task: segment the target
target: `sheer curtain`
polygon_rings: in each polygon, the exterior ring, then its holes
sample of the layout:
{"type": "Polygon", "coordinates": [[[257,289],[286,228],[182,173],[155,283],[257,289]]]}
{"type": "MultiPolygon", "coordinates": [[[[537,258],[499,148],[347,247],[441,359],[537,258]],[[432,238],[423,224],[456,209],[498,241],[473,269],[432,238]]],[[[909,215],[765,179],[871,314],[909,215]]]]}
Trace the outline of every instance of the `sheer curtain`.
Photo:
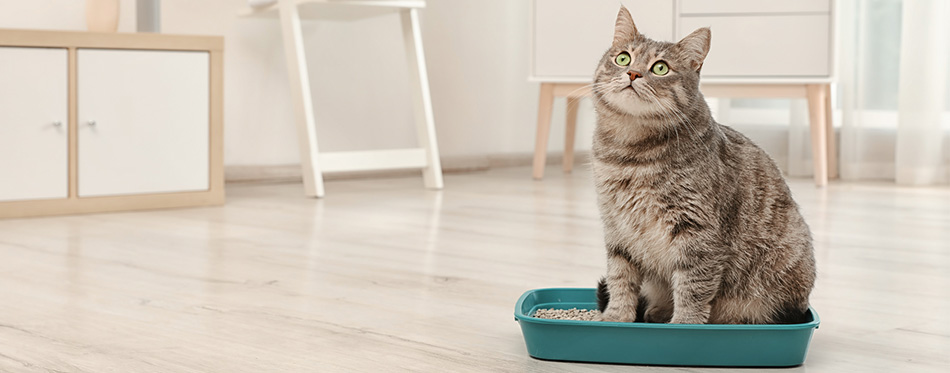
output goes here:
{"type": "MultiPolygon", "coordinates": [[[[950,73],[950,0],[839,0],[838,31],[838,88],[841,112],[840,147],[840,170],[842,179],[849,180],[886,179],[909,185],[929,185],[950,183],[950,73]]],[[[790,141],[790,173],[801,157],[796,157],[790,141]]],[[[793,121],[792,131],[800,131],[793,121]]]]}

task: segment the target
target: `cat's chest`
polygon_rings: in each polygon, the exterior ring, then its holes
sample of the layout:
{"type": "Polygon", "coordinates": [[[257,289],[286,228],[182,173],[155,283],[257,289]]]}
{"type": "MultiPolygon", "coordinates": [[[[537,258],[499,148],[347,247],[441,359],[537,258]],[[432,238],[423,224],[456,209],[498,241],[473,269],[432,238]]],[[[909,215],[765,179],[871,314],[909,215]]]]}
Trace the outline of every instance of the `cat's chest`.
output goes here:
{"type": "Polygon", "coordinates": [[[653,269],[657,272],[664,273],[671,271],[683,259],[678,246],[674,244],[673,229],[673,220],[670,214],[669,190],[653,187],[649,184],[621,178],[600,180],[598,187],[602,215],[608,228],[609,239],[619,243],[644,265],[653,269]]]}

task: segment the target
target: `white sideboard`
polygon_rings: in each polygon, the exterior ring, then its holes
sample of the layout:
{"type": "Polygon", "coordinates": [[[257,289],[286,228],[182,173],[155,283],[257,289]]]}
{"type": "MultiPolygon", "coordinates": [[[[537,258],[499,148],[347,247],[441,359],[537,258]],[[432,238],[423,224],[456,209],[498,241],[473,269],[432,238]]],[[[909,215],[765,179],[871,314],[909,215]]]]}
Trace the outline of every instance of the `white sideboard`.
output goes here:
{"type": "Polygon", "coordinates": [[[0,217],[15,217],[222,204],[224,199],[222,157],[222,64],[223,42],[221,38],[166,35],[0,30],[0,217]]]}
{"type": "Polygon", "coordinates": [[[700,27],[712,27],[712,45],[703,67],[703,76],[705,81],[780,81],[795,80],[813,82],[829,82],[832,76],[832,2],[828,0],[785,1],[773,0],[730,0],[726,1],[678,0],[532,0],[530,80],[541,82],[590,82],[596,65],[612,39],[614,22],[620,3],[629,9],[640,32],[654,39],[674,42],[700,27]]]}
{"type": "Polygon", "coordinates": [[[555,96],[568,98],[567,137],[565,146],[564,169],[568,172],[572,168],[576,100],[588,95],[592,75],[601,56],[610,45],[619,3],[629,8],[640,32],[654,39],[674,42],[700,27],[712,27],[711,48],[703,66],[702,90],[707,97],[773,97],[806,98],[809,102],[816,184],[822,185],[837,172],[830,108],[830,86],[834,77],[834,2],[830,0],[726,0],[716,1],[694,0],[602,0],[531,0],[531,52],[529,80],[541,83],[534,170],[534,178],[543,177],[552,105],[555,96]]]}

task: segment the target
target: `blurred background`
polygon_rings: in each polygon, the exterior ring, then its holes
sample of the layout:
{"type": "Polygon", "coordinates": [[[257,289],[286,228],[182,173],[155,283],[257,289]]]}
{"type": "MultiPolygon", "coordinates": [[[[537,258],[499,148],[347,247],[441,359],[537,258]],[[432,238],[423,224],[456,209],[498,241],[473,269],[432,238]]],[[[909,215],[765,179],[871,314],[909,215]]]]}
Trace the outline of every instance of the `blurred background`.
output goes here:
{"type": "MultiPolygon", "coordinates": [[[[833,25],[836,38],[835,126],[839,135],[841,177],[850,180],[899,180],[916,184],[948,183],[948,118],[950,77],[947,73],[948,29],[944,23],[921,15],[940,14],[941,2],[886,0],[840,0],[833,25]],[[932,99],[944,103],[940,114],[925,117],[942,123],[925,125],[910,117],[915,106],[907,101],[932,99]],[[907,5],[931,9],[920,14],[904,14],[907,5]]],[[[429,0],[421,16],[439,142],[445,168],[487,167],[493,159],[516,160],[533,151],[538,84],[529,81],[531,2],[502,0],[429,0]]],[[[405,60],[397,14],[343,22],[307,21],[303,22],[321,150],[329,151],[405,147],[415,143],[405,60]]],[[[161,1],[161,29],[163,33],[223,35],[225,39],[226,134],[225,161],[231,178],[247,176],[245,166],[289,166],[299,163],[295,128],[279,25],[274,19],[238,17],[249,6],[245,0],[161,1]]],[[[741,129],[767,149],[791,176],[808,176],[811,172],[805,100],[765,100],[733,99],[721,104],[713,101],[714,111],[729,114],[720,120],[741,129]]],[[[71,0],[4,1],[0,19],[1,28],[85,30],[84,2],[71,0]]],[[[594,115],[586,99],[579,110],[577,149],[588,150],[594,115]]],[[[119,31],[135,31],[135,0],[121,0],[119,31]]],[[[563,131],[553,130],[549,150],[558,153],[563,145],[563,131]]],[[[563,99],[555,102],[553,123],[563,123],[563,99]]],[[[591,54],[589,60],[592,71],[600,56],[591,54]]],[[[612,23],[614,14],[602,14],[602,22],[612,23]]],[[[714,27],[712,49],[716,50],[717,34],[714,27]]],[[[603,35],[604,50],[611,35],[603,35]]],[[[293,166],[282,169],[293,174],[293,166]]]]}
{"type": "Polygon", "coordinates": [[[703,71],[704,92],[716,119],[750,136],[778,162],[813,234],[819,279],[810,301],[823,318],[803,365],[787,371],[948,372],[950,361],[950,0],[0,0],[0,300],[0,372],[93,372],[434,371],[627,372],[630,366],[542,361],[530,357],[511,308],[522,293],[544,287],[592,287],[605,271],[603,234],[588,158],[596,118],[586,90],[603,51],[610,46],[617,9],[624,4],[646,36],[673,42],[698,27],[712,26],[712,46],[703,71]],[[338,18],[329,9],[339,6],[367,12],[366,16],[338,18]],[[410,45],[424,46],[425,69],[414,65],[410,45]],[[322,199],[321,171],[312,165],[334,165],[322,199]],[[572,142],[578,157],[556,167],[572,142]],[[310,79],[299,79],[295,62],[307,67],[310,79]]]}

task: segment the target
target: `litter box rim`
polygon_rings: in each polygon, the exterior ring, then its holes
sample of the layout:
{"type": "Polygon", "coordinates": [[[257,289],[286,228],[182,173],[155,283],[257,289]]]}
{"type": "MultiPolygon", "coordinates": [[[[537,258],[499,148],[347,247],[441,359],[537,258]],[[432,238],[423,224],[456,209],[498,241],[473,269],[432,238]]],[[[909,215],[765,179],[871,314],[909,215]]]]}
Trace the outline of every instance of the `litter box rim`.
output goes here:
{"type": "Polygon", "coordinates": [[[810,306],[808,310],[812,320],[806,323],[790,324],[675,324],[659,323],[590,321],[536,318],[532,316],[541,305],[535,305],[525,313],[524,305],[527,300],[538,293],[547,292],[590,293],[594,288],[573,288],[557,287],[555,288],[543,288],[528,290],[519,298],[515,306],[514,315],[515,321],[541,324],[582,326],[604,328],[656,329],[723,330],[787,330],[818,329],[820,322],[820,318],[817,312],[810,306]]]}

